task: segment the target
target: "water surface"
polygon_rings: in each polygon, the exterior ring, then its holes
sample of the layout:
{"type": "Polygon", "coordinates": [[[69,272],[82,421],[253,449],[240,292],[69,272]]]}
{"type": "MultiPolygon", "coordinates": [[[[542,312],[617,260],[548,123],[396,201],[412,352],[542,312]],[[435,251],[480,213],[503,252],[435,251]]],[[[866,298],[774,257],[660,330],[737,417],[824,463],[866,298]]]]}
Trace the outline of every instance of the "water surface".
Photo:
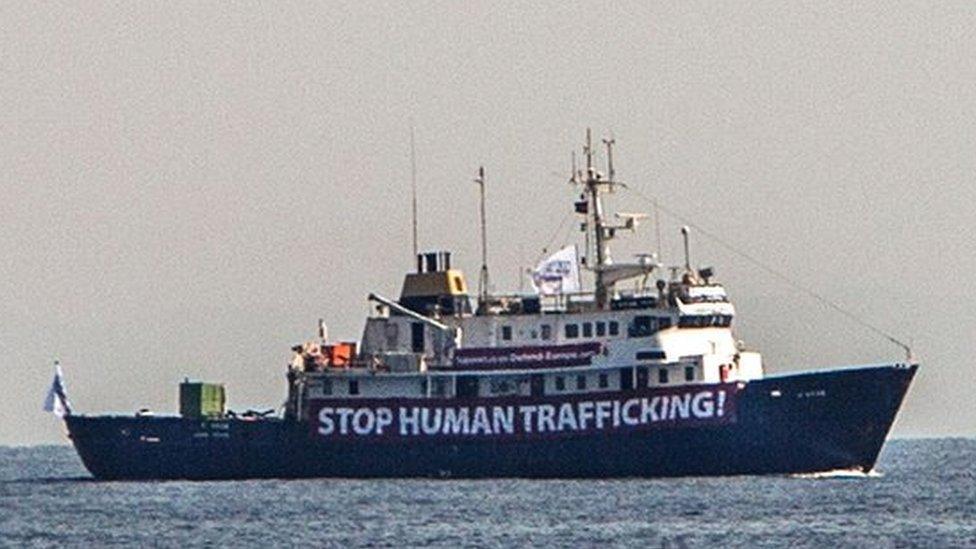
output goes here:
{"type": "Polygon", "coordinates": [[[594,481],[460,480],[274,480],[223,482],[97,482],[90,479],[71,447],[0,448],[0,546],[95,546],[109,544],[171,546],[227,545],[254,546],[307,544],[317,546],[596,546],[694,547],[707,546],[794,547],[976,547],[976,439],[890,440],[873,475],[832,474],[792,477],[787,476],[594,481]]]}

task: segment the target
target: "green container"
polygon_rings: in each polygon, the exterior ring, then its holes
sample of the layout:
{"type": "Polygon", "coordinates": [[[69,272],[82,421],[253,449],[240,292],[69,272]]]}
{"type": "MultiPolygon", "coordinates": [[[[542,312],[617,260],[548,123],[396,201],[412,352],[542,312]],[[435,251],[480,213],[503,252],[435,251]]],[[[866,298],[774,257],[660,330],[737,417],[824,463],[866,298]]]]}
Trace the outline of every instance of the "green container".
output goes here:
{"type": "Polygon", "coordinates": [[[220,384],[184,381],[180,385],[180,413],[182,417],[195,419],[206,418],[215,418],[222,417],[225,413],[226,400],[224,386],[220,384]]]}

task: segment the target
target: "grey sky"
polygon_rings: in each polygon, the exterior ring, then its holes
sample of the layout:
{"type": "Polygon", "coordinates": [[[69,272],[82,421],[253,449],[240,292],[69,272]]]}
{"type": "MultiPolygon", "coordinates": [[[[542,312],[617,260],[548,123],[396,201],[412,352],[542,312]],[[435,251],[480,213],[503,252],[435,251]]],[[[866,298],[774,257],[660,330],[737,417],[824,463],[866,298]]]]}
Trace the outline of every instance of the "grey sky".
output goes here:
{"type": "MultiPolygon", "coordinates": [[[[915,345],[923,367],[895,427],[898,435],[976,434],[972,344],[976,332],[973,156],[976,149],[976,5],[969,3],[594,3],[582,8],[556,3],[352,3],[348,5],[185,3],[6,3],[0,13],[0,444],[63,442],[62,428],[39,410],[55,356],[61,358],[75,407],[83,411],[176,410],[177,383],[184,375],[226,382],[232,407],[275,406],[284,398],[284,366],[290,345],[314,334],[316,318],[325,317],[334,336],[358,339],[370,290],[394,296],[410,261],[408,128],[416,125],[424,248],[451,248],[473,285],[478,262],[476,168],[483,163],[488,171],[491,268],[500,290],[516,288],[518,266],[532,264],[571,207],[569,156],[588,126],[617,136],[616,166],[622,179],[751,254],[915,345]]],[[[898,349],[697,235],[692,250],[696,262],[713,265],[738,303],[740,337],[765,353],[768,372],[902,358],[898,349]]],[[[619,257],[654,248],[653,230],[648,226],[616,250],[619,257]]],[[[678,221],[664,218],[665,260],[678,262],[678,221]]],[[[633,194],[620,193],[612,203],[622,211],[651,210],[633,194]]]]}

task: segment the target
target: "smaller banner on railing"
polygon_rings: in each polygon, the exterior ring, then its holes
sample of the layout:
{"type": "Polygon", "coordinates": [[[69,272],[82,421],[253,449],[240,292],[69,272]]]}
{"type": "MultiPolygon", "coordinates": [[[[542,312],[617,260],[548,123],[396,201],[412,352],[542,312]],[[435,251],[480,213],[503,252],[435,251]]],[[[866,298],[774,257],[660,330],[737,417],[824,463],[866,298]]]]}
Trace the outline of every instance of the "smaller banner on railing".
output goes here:
{"type": "Polygon", "coordinates": [[[495,347],[463,348],[456,351],[454,357],[454,370],[499,369],[525,369],[582,366],[591,364],[592,358],[601,352],[602,344],[597,341],[579,344],[540,346],[530,346],[506,348],[495,347]]]}

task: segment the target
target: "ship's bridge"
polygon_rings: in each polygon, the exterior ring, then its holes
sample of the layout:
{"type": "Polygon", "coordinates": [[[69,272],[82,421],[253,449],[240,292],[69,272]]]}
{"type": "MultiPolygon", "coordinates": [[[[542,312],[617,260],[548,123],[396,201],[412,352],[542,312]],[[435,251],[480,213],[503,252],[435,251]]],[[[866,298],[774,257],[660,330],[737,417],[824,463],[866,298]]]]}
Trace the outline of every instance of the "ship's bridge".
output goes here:
{"type": "Polygon", "coordinates": [[[678,309],[680,316],[679,325],[683,327],[728,327],[735,313],[734,307],[729,301],[728,296],[723,286],[713,283],[682,283],[672,285],[673,305],[678,309]]]}
{"type": "Polygon", "coordinates": [[[717,303],[728,302],[728,297],[724,287],[718,284],[711,284],[707,285],[684,286],[679,289],[679,296],[684,303],[717,303]]]}

